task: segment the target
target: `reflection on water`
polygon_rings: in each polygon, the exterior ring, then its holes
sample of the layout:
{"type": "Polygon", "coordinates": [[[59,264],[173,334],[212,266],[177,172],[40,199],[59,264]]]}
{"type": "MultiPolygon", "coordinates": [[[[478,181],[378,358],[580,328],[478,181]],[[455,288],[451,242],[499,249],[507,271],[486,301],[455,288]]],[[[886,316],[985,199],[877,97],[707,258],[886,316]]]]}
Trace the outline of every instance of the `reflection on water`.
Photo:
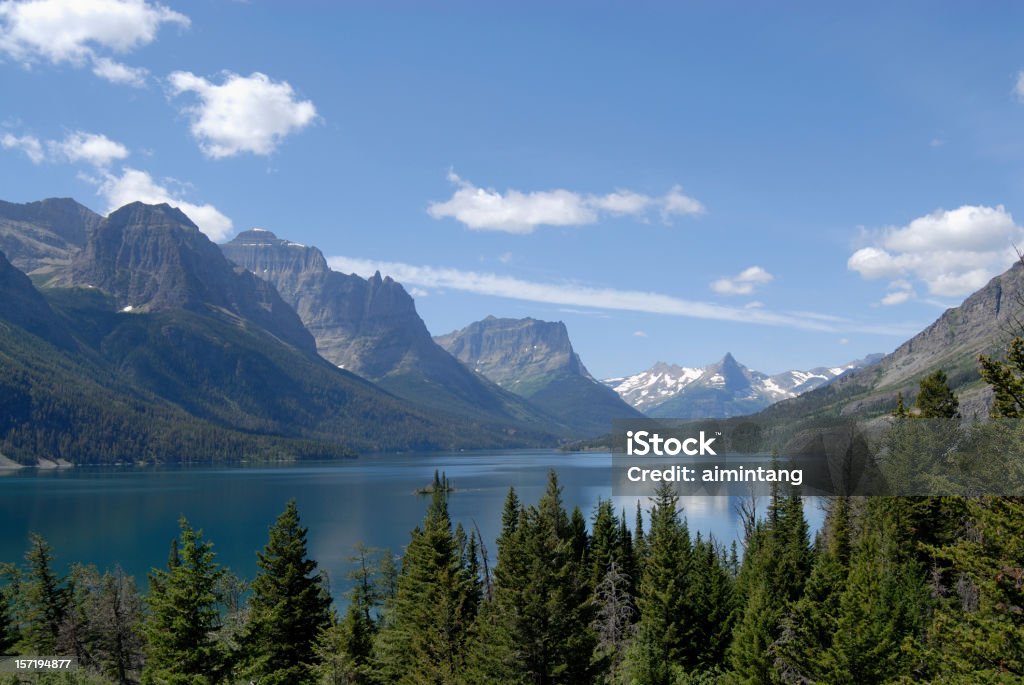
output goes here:
{"type": "MultiPolygon", "coordinates": [[[[505,452],[386,455],[339,462],[273,466],[212,466],[169,468],[81,468],[45,471],[30,469],[6,472],[0,480],[0,561],[21,561],[29,532],[39,532],[52,543],[59,565],[82,561],[106,568],[118,564],[142,581],[151,567],[163,565],[182,514],[214,543],[219,561],[247,579],[257,573],[255,552],[266,543],[267,530],[290,498],[295,498],[309,534],[310,552],[330,574],[335,590],[344,588],[349,556],[357,542],[400,551],[425,512],[426,499],[413,493],[430,482],[434,469],[445,471],[456,489],[450,500],[451,517],[468,528],[479,526],[493,562],[503,503],[509,486],[515,487],[523,503],[535,503],[545,489],[548,469],[557,469],[567,509],[579,505],[589,518],[598,498],[611,498],[611,455],[598,453],[572,454],[539,450],[505,452]]],[[[734,499],[723,497],[692,497],[682,501],[691,531],[729,543],[743,534],[734,499]]],[[[625,511],[632,527],[637,498],[614,497],[617,509],[625,511]]],[[[813,531],[820,524],[821,512],[809,501],[806,510],[813,531]]]]}

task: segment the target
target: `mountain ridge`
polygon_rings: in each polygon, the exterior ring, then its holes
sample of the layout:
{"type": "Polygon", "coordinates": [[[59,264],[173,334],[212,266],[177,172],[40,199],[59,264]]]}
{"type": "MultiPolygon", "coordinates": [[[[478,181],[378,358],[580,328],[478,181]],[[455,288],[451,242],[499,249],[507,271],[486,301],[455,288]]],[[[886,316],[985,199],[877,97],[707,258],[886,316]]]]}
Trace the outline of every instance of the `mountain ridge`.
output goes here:
{"type": "Polygon", "coordinates": [[[878,361],[882,355],[876,354],[834,367],[818,367],[808,370],[792,370],[772,375],[752,370],[736,361],[730,352],[717,362],[703,367],[684,367],[659,361],[645,371],[629,376],[606,379],[601,382],[615,391],[634,407],[654,417],[703,418],[702,412],[718,412],[718,418],[752,413],[779,401],[791,398],[830,382],[850,371],[867,366],[878,361]]]}

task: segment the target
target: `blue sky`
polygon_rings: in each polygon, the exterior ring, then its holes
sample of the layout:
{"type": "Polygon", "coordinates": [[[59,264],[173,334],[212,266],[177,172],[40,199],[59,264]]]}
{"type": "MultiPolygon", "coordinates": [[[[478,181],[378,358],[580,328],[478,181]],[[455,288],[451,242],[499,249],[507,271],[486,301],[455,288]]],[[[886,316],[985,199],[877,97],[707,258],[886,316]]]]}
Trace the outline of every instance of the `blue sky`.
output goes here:
{"type": "Polygon", "coordinates": [[[599,377],[636,372],[659,360],[701,366],[731,351],[741,362],[767,372],[844,362],[874,351],[888,352],[1013,262],[1012,243],[1024,244],[1024,53],[1017,34],[1024,6],[992,3],[981,12],[963,3],[867,3],[844,9],[808,3],[768,9],[745,3],[570,3],[442,4],[222,1],[147,3],[140,0],[0,1],[0,198],[13,202],[68,195],[103,213],[133,199],[174,201],[217,241],[254,226],[321,249],[338,269],[368,274],[378,267],[405,283],[432,333],[443,333],[488,315],[564,320],[585,363],[599,377]]]}

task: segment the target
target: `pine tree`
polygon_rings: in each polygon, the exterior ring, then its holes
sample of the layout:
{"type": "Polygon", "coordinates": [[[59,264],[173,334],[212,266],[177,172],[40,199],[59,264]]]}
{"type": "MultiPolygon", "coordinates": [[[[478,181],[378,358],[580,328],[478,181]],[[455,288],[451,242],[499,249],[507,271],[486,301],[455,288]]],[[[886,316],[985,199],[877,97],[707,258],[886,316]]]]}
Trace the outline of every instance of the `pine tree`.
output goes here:
{"type": "Polygon", "coordinates": [[[1024,534],[1024,497],[981,497],[968,500],[964,528],[955,539],[935,549],[937,556],[951,565],[950,581],[940,592],[941,597],[928,630],[927,660],[935,677],[945,676],[958,682],[1014,682],[1009,674],[1024,675],[1024,534]]]}
{"type": "Polygon", "coordinates": [[[399,683],[455,683],[460,681],[464,670],[469,633],[479,605],[479,585],[468,569],[448,514],[447,491],[435,490],[422,527],[414,530],[404,556],[398,580],[397,595],[375,644],[375,655],[385,681],[399,683]]]}
{"type": "Polygon", "coordinates": [[[979,357],[981,377],[993,388],[995,398],[992,409],[992,416],[998,418],[1021,418],[1024,414],[1024,339],[1016,337],[1011,342],[1007,351],[1007,361],[1000,361],[985,355],[979,357]]]}
{"type": "Polygon", "coordinates": [[[22,627],[23,652],[40,655],[56,655],[68,602],[68,593],[63,580],[52,569],[53,556],[51,547],[42,536],[32,533],[30,537],[30,546],[25,555],[26,568],[18,590],[19,620],[22,627]]]}
{"type": "Polygon", "coordinates": [[[784,619],[793,603],[800,598],[811,564],[807,524],[803,514],[802,499],[796,495],[781,497],[776,488],[765,521],[756,523],[746,541],[746,551],[736,585],[742,608],[729,649],[729,663],[736,678],[740,683],[761,684],[784,682],[778,667],[778,644],[783,631],[784,619]]]}
{"type": "Polygon", "coordinates": [[[697,664],[694,626],[696,618],[687,580],[691,571],[692,551],[686,522],[679,517],[678,498],[668,483],[659,486],[650,513],[650,526],[645,536],[646,554],[639,589],[638,603],[640,612],[637,634],[630,652],[626,668],[633,680],[654,685],[671,683],[673,664],[688,668],[697,664]]]}
{"type": "Polygon", "coordinates": [[[912,534],[906,530],[910,502],[897,498],[871,498],[866,501],[858,525],[860,532],[850,552],[849,570],[843,583],[834,624],[835,633],[831,644],[821,657],[824,682],[857,684],[883,683],[910,676],[916,658],[913,644],[921,629],[927,602],[927,592],[923,568],[916,557],[912,534]]]}
{"type": "Polygon", "coordinates": [[[332,685],[364,685],[372,682],[372,651],[374,638],[378,631],[377,615],[384,601],[379,580],[379,568],[374,568],[372,558],[373,554],[381,554],[381,559],[392,559],[391,553],[366,547],[361,544],[356,546],[356,554],[348,559],[356,566],[347,576],[354,584],[348,595],[348,604],[344,616],[321,634],[316,649],[318,662],[314,669],[320,683],[332,685]]]}
{"type": "Polygon", "coordinates": [[[840,607],[839,603],[849,570],[850,548],[850,500],[846,497],[836,497],[829,502],[824,525],[818,535],[813,566],[802,595],[783,622],[783,627],[777,652],[780,671],[788,682],[822,682],[829,669],[822,657],[830,648],[834,640],[840,607]]]}
{"type": "Polygon", "coordinates": [[[959,401],[948,385],[948,380],[945,372],[939,369],[921,380],[919,391],[915,404],[921,418],[942,418],[951,419],[959,416],[959,401]]]}
{"type": "Polygon", "coordinates": [[[904,401],[903,393],[901,391],[897,393],[897,403],[895,408],[892,413],[892,416],[898,418],[906,418],[909,416],[909,412],[906,407],[904,401]]]}
{"type": "Polygon", "coordinates": [[[314,647],[319,634],[331,624],[330,600],[322,574],[317,571],[317,563],[308,557],[307,529],[302,526],[295,501],[291,500],[270,530],[268,543],[258,555],[258,565],[261,570],[251,585],[250,616],[241,640],[244,664],[243,671],[252,679],[268,685],[313,683],[311,667],[315,660],[314,647]]]}
{"type": "MultiPolygon", "coordinates": [[[[11,599],[14,582],[6,586],[0,587],[0,655],[11,654],[13,648],[17,643],[19,638],[16,624],[11,605],[11,599]]],[[[15,568],[8,569],[0,564],[0,576],[14,574],[15,568]]]]}
{"type": "Polygon", "coordinates": [[[506,502],[503,531],[498,544],[498,562],[495,569],[494,598],[480,615],[468,681],[475,683],[527,683],[541,685],[590,682],[596,674],[592,659],[596,638],[592,629],[593,606],[590,601],[589,572],[580,562],[576,548],[577,539],[561,501],[561,491],[554,471],[549,474],[547,490],[537,505],[519,513],[518,520],[513,522],[516,501],[511,496],[506,502]]]}
{"type": "Polygon", "coordinates": [[[215,562],[212,544],[204,541],[201,531],[194,531],[183,517],[180,521],[180,533],[171,565],[166,571],[153,569],[148,597],[149,614],[143,630],[147,641],[143,683],[157,685],[210,685],[224,681],[227,657],[215,636],[221,624],[216,588],[223,571],[215,562]]]}

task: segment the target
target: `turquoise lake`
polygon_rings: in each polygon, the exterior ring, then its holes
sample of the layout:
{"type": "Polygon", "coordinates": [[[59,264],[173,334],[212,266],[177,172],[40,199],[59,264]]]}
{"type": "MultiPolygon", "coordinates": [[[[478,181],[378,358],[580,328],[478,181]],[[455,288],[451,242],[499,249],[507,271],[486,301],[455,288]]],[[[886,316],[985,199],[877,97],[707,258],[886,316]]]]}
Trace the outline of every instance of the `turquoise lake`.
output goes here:
{"type": "MultiPolygon", "coordinates": [[[[21,562],[30,532],[42,534],[53,547],[57,566],[63,570],[72,562],[92,563],[103,569],[119,564],[144,587],[146,574],[153,566],[163,566],[182,514],[213,543],[219,562],[247,580],[256,575],[256,551],[266,543],[268,528],[292,497],[309,531],[309,553],[328,571],[336,598],[347,586],[345,579],[354,546],[360,542],[400,553],[425,511],[427,500],[414,492],[429,483],[435,469],[446,472],[456,490],[449,499],[453,521],[480,528],[493,563],[503,501],[511,485],[526,504],[535,503],[545,489],[548,470],[557,470],[566,507],[580,506],[589,519],[599,497],[611,498],[611,455],[606,453],[567,454],[551,450],[520,450],[507,452],[382,455],[343,461],[253,466],[87,467],[58,470],[25,469],[0,472],[1,561],[21,562]]],[[[692,534],[701,533],[728,543],[742,535],[733,497],[706,497],[681,500],[692,534]]],[[[636,498],[614,498],[618,509],[625,507],[632,527],[636,498]]],[[[813,530],[819,525],[822,513],[810,501],[805,509],[813,530]]]]}

